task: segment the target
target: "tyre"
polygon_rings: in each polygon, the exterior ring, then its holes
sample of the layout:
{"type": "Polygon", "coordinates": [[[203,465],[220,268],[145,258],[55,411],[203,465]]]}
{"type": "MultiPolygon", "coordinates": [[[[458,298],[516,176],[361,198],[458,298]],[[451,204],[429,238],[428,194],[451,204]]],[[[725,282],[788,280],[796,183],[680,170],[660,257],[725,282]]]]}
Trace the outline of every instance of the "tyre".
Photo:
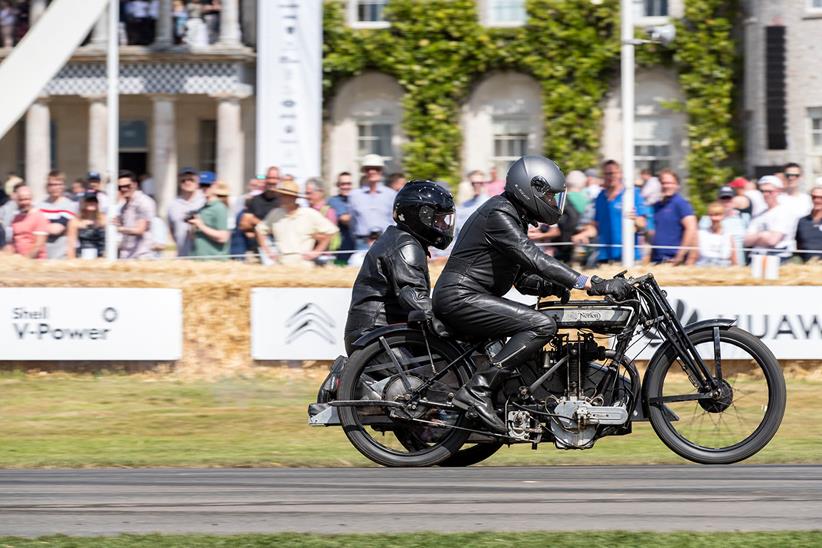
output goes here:
{"type": "Polygon", "coordinates": [[[780,365],[770,350],[757,338],[745,331],[735,327],[719,330],[719,345],[714,342],[714,328],[709,327],[690,334],[690,338],[719,387],[717,394],[708,399],[671,401],[672,396],[695,395],[699,393],[684,371],[681,358],[672,347],[651,362],[644,386],[646,402],[651,402],[655,398],[666,398],[663,404],[652,404],[648,406],[650,422],[662,442],[675,453],[691,461],[704,464],[728,464],[743,460],[757,453],[772,439],[781,423],[786,403],[786,389],[780,365]]]}
{"type": "Polygon", "coordinates": [[[439,464],[442,467],[465,467],[477,464],[491,457],[501,448],[503,444],[494,442],[488,443],[478,443],[472,446],[462,448],[456,453],[439,464]]]}
{"type": "MultiPolygon", "coordinates": [[[[344,432],[354,447],[373,462],[390,467],[420,467],[436,465],[454,455],[469,437],[470,432],[460,429],[467,422],[462,411],[417,404],[417,409],[409,411],[415,420],[386,406],[339,406],[339,415],[344,432]]],[[[402,401],[407,393],[406,382],[413,390],[428,381],[459,355],[451,345],[435,337],[430,337],[427,346],[423,333],[409,330],[386,336],[385,340],[395,360],[391,358],[379,341],[353,353],[343,371],[337,395],[338,400],[379,400],[402,401]],[[402,370],[402,375],[397,369],[398,364],[402,370]]],[[[469,368],[462,364],[458,364],[435,382],[421,395],[431,402],[444,403],[470,378],[469,368]]]]}

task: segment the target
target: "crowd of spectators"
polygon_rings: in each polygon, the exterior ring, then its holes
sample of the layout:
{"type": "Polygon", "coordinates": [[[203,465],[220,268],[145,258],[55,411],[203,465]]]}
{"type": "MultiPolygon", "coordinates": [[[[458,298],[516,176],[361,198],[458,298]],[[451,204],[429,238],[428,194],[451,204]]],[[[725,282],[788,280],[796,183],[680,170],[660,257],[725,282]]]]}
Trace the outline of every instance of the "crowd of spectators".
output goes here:
{"type": "MultiPolygon", "coordinates": [[[[172,5],[172,31],[174,43],[196,46],[204,46],[218,41],[220,32],[220,14],[222,10],[221,0],[173,0],[172,5]]],[[[120,45],[141,45],[146,46],[154,44],[160,8],[160,0],[120,0],[120,27],[118,31],[120,45]]],[[[31,5],[30,0],[0,0],[0,47],[10,48],[16,45],[28,31],[31,5]]]]}
{"type": "MultiPolygon", "coordinates": [[[[392,206],[396,192],[407,183],[403,173],[386,174],[382,157],[372,154],[363,157],[361,173],[341,172],[331,190],[317,177],[300,183],[274,165],[248,182],[245,193],[231,197],[228,183],[216,179],[214,173],[187,168],[180,169],[177,193],[163,217],[158,216],[152,180],[123,170],[117,179],[117,197],[106,196],[100,174],[93,171],[67,185],[65,174],[52,170],[45,181],[46,199],[34,205],[30,186],[12,174],[0,192],[0,244],[9,252],[40,259],[95,258],[105,255],[108,218],[116,228],[116,245],[120,259],[147,259],[171,256],[218,260],[230,259],[309,267],[359,264],[368,248],[392,222],[392,206]]],[[[756,254],[777,256],[782,260],[807,261],[822,258],[822,185],[803,193],[801,166],[791,162],[781,173],[765,176],[754,182],[739,177],[721,187],[701,220],[683,193],[680,178],[673,170],[641,171],[634,190],[634,209],[627,213],[636,228],[635,258],[646,263],[693,264],[711,266],[744,265],[756,254]]],[[[567,174],[567,205],[558,225],[529,227],[529,237],[558,259],[590,266],[621,261],[624,183],[620,163],[609,159],[598,169],[574,170],[567,174]]],[[[493,171],[471,170],[457,191],[456,240],[466,220],[491,197],[505,189],[493,171]]],[[[443,261],[451,250],[432,250],[432,261],[443,261]]]]}

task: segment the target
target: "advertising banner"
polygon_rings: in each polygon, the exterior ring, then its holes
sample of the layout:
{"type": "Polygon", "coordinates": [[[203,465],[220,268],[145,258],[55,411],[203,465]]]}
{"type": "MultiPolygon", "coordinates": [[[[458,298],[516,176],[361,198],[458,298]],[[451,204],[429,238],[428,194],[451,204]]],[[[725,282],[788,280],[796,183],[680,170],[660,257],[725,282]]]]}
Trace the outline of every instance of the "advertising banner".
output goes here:
{"type": "Polygon", "coordinates": [[[281,172],[295,175],[298,181],[320,174],[322,95],[322,0],[267,0],[258,3],[257,106],[256,171],[263,172],[268,165],[280,166],[281,172]]]}
{"type": "Polygon", "coordinates": [[[0,345],[3,361],[21,360],[66,361],[126,360],[155,361],[180,359],[182,351],[182,298],[180,289],[150,288],[0,288],[0,345]]]}
{"type": "MultiPolygon", "coordinates": [[[[735,318],[739,327],[756,335],[781,359],[822,359],[822,287],[733,286],[729,287],[666,287],[669,301],[683,325],[715,317],[735,318]]],[[[330,360],[344,353],[343,332],[352,290],[345,288],[254,288],[252,292],[251,312],[252,354],[253,359],[317,359],[330,360]]],[[[654,333],[648,333],[634,344],[630,357],[641,351],[638,358],[647,360],[663,341],[654,333]]],[[[534,297],[525,297],[513,291],[505,297],[529,304],[535,303],[534,297]]],[[[734,359],[729,353],[725,358],[734,359]]]]}

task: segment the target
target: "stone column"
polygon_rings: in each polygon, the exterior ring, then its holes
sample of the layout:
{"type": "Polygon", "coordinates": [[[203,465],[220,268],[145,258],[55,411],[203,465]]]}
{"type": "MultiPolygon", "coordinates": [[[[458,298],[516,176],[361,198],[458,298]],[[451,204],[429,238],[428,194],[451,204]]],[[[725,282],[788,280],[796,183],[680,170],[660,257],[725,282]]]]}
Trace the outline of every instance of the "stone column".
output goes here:
{"type": "Polygon", "coordinates": [[[169,48],[174,44],[173,33],[172,0],[159,0],[159,10],[156,28],[155,40],[153,45],[157,48],[169,48]]]}
{"type": "Polygon", "coordinates": [[[47,8],[47,0],[31,0],[30,6],[29,17],[29,22],[30,26],[33,26],[39,18],[44,13],[47,8]]]}
{"type": "Polygon", "coordinates": [[[241,96],[235,95],[218,96],[217,117],[217,156],[216,160],[217,178],[226,182],[231,189],[232,195],[242,194],[243,180],[244,138],[241,121],[241,96]]]}
{"type": "Polygon", "coordinates": [[[39,98],[29,108],[26,115],[25,153],[25,179],[32,190],[35,204],[44,198],[47,175],[51,168],[51,148],[50,111],[47,98],[39,98]]]}
{"type": "Polygon", "coordinates": [[[106,97],[102,95],[85,97],[89,100],[89,120],[88,143],[88,167],[89,171],[96,171],[102,174],[107,174],[108,169],[107,162],[107,108],[106,97]]]}
{"type": "Polygon", "coordinates": [[[104,49],[107,47],[108,33],[108,7],[103,12],[102,16],[98,20],[93,27],[90,45],[96,48],[104,49]]]}
{"type": "Polygon", "coordinates": [[[177,148],[175,102],[175,98],[168,96],[152,96],[153,106],[153,117],[151,163],[151,170],[155,184],[158,215],[164,218],[169,205],[177,195],[177,148]]]}
{"type": "Polygon", "coordinates": [[[239,19],[239,7],[238,0],[222,0],[220,15],[220,35],[218,45],[226,47],[237,47],[242,45],[241,36],[241,31],[239,19]]]}

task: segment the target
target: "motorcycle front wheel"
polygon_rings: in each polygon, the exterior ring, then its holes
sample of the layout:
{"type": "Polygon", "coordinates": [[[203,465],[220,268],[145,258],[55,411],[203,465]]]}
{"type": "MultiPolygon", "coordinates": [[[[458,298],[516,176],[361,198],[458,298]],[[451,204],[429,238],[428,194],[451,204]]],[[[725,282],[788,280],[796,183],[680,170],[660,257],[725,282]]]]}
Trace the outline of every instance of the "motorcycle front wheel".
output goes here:
{"type": "MultiPolygon", "coordinates": [[[[339,406],[340,420],[345,434],[357,450],[375,463],[391,467],[421,467],[437,465],[456,454],[469,437],[470,432],[462,429],[467,422],[462,411],[418,403],[416,409],[399,411],[379,404],[371,406],[339,406]]],[[[430,337],[427,345],[423,333],[409,330],[391,335],[353,353],[343,371],[337,395],[338,400],[358,400],[407,401],[407,395],[438,374],[458,355],[451,346],[435,337],[430,337]],[[389,348],[393,357],[386,351],[385,344],[389,348]]],[[[426,401],[444,404],[470,377],[469,369],[463,364],[457,364],[431,384],[421,395],[426,401]]]]}
{"type": "Polygon", "coordinates": [[[717,392],[707,399],[689,378],[681,357],[672,347],[650,363],[644,387],[650,422],[661,441],[674,452],[691,461],[704,464],[729,464],[749,458],[767,445],[780,427],[786,403],[786,389],[780,365],[772,353],[760,340],[744,330],[734,327],[724,329],[707,327],[690,334],[690,338],[718,387],[717,392]]]}

